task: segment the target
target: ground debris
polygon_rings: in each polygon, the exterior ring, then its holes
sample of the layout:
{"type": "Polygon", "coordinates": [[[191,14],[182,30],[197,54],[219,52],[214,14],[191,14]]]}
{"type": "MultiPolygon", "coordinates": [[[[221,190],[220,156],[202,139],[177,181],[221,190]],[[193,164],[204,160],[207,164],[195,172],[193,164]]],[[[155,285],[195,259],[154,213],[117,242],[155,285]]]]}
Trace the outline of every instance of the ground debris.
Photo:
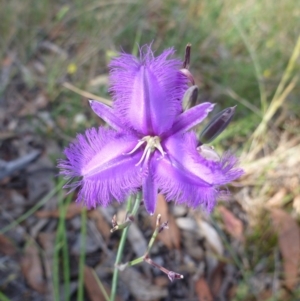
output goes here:
{"type": "Polygon", "coordinates": [[[290,215],[284,211],[280,209],[273,209],[271,212],[272,219],[275,227],[278,232],[279,240],[279,246],[283,259],[284,274],[285,280],[285,284],[291,291],[297,283],[298,277],[298,273],[300,265],[300,229],[298,225],[294,219],[290,215]]]}
{"type": "Polygon", "coordinates": [[[43,272],[42,264],[37,246],[35,242],[31,241],[25,248],[23,258],[22,256],[21,262],[22,272],[27,282],[32,288],[38,292],[43,294],[46,293],[47,289],[47,284],[44,279],[43,272]]]}

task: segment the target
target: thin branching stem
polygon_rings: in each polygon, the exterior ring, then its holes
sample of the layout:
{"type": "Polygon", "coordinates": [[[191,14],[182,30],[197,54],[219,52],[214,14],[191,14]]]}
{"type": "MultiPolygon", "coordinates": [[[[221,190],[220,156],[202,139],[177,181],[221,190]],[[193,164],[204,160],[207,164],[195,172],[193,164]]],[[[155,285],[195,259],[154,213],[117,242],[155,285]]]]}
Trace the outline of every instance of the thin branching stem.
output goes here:
{"type": "MultiPolygon", "coordinates": [[[[122,230],[122,233],[117,253],[116,258],[113,276],[112,283],[110,299],[110,301],[114,301],[115,299],[118,280],[119,271],[118,266],[121,262],[123,254],[123,252],[126,240],[130,224],[129,226],[122,230]]],[[[138,194],[135,201],[132,211],[131,210],[131,215],[134,216],[136,215],[141,203],[141,196],[142,195],[138,194]]],[[[131,198],[129,198],[127,205],[127,211],[129,212],[131,208],[131,198]]]]}

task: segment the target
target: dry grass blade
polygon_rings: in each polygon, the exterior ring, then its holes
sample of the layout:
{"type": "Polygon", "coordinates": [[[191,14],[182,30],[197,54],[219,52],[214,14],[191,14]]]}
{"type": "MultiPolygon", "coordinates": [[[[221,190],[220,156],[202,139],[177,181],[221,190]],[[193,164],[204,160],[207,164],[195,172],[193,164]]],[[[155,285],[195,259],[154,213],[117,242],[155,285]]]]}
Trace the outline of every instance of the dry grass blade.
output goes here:
{"type": "Polygon", "coordinates": [[[89,99],[97,100],[98,101],[107,105],[112,106],[112,101],[106,99],[98,96],[89,92],[82,90],[76,87],[70,83],[66,82],[62,84],[64,85],[63,86],[68,89],[80,95],[89,99]]]}
{"type": "Polygon", "coordinates": [[[262,148],[264,144],[264,139],[260,139],[265,132],[266,132],[267,126],[268,123],[283,103],[292,90],[294,89],[298,80],[298,76],[295,76],[290,83],[278,98],[274,99],[273,100],[270,105],[261,122],[257,128],[252,135],[252,139],[251,148],[247,157],[248,160],[253,160],[254,158],[262,148]]]}
{"type": "Polygon", "coordinates": [[[294,88],[298,80],[298,76],[294,76],[293,78],[287,86],[286,85],[291,76],[296,64],[298,58],[300,54],[300,36],[299,36],[291,57],[288,64],[271,102],[266,112],[263,117],[262,121],[252,135],[252,141],[249,153],[247,156],[247,160],[252,160],[258,153],[261,149],[263,145],[260,139],[266,131],[268,123],[286,99],[287,97],[294,88]]]}
{"type": "Polygon", "coordinates": [[[102,290],[100,288],[93,272],[93,269],[87,266],[85,266],[84,269],[84,284],[87,291],[89,297],[91,301],[108,301],[107,296],[107,292],[102,292],[102,290]]]}

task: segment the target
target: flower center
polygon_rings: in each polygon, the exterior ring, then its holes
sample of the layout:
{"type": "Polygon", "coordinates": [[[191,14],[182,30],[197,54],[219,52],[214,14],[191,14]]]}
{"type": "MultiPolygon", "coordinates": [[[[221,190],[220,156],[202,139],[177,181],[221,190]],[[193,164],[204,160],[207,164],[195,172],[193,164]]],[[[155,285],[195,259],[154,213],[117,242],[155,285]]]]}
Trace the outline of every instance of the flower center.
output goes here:
{"type": "Polygon", "coordinates": [[[146,147],[145,145],[144,151],[141,158],[137,164],[134,164],[137,166],[143,163],[143,162],[147,163],[150,157],[151,153],[152,153],[157,149],[164,157],[165,153],[162,147],[160,141],[161,143],[160,137],[156,136],[152,137],[153,136],[146,136],[139,140],[136,146],[128,153],[126,154],[131,154],[133,153],[143,145],[146,143],[146,147]]]}

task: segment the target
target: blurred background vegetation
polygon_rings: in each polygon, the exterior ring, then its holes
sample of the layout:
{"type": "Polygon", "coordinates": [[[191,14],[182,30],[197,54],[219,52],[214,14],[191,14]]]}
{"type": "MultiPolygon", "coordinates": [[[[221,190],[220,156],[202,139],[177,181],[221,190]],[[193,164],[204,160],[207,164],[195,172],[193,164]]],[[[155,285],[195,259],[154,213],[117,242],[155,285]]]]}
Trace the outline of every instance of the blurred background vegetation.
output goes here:
{"type": "MultiPolygon", "coordinates": [[[[278,244],[277,237],[271,230],[273,209],[282,210],[295,221],[299,221],[299,180],[300,108],[299,104],[300,90],[299,80],[300,60],[300,4],[294,0],[271,1],[267,0],[163,0],[86,1],[80,0],[0,0],[0,56],[1,60],[0,83],[0,131],[4,133],[19,132],[23,123],[32,125],[32,129],[37,136],[54,141],[61,149],[73,139],[77,133],[102,122],[89,109],[87,98],[108,98],[108,63],[120,50],[137,54],[139,45],[152,43],[157,53],[168,47],[174,47],[178,56],[183,58],[186,44],[192,43],[191,70],[200,88],[199,102],[206,101],[217,103],[217,110],[237,105],[234,121],[215,143],[216,147],[222,149],[230,148],[241,156],[241,165],[246,169],[246,175],[236,186],[237,197],[251,230],[246,238],[244,254],[248,261],[244,271],[252,275],[261,258],[266,258],[267,273],[274,273],[274,250],[278,244]],[[272,199],[273,203],[266,209],[264,205],[272,199]]],[[[233,300],[296,300],[300,299],[299,281],[288,289],[288,297],[282,297],[279,289],[267,299],[259,299],[251,290],[247,278],[242,279],[233,300]]],[[[60,153],[55,152],[49,155],[54,164],[60,153]]],[[[214,215],[216,222],[223,224],[218,210],[214,215]]],[[[11,159],[15,156],[9,154],[4,159],[11,159]]],[[[279,245],[281,256],[283,251],[279,245]]]]}

